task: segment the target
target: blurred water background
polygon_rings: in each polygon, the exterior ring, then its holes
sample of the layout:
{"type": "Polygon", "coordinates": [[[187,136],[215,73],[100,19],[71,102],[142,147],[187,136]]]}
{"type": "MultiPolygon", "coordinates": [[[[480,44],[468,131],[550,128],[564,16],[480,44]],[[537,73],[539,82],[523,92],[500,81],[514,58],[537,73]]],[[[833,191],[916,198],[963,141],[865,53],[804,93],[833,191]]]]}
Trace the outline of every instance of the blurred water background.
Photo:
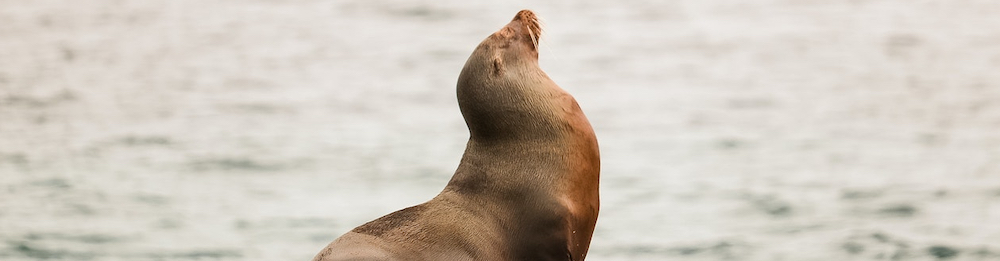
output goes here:
{"type": "Polygon", "coordinates": [[[594,125],[602,147],[602,210],[588,260],[1000,260],[1000,14],[1000,1],[812,0],[712,1],[476,1],[160,0],[0,1],[0,260],[308,260],[331,240],[359,224],[398,209],[423,202],[440,191],[456,167],[468,136],[455,99],[455,81],[468,55],[482,39],[508,22],[519,9],[534,9],[545,21],[540,64],[557,83],[574,94],[594,125]]]}

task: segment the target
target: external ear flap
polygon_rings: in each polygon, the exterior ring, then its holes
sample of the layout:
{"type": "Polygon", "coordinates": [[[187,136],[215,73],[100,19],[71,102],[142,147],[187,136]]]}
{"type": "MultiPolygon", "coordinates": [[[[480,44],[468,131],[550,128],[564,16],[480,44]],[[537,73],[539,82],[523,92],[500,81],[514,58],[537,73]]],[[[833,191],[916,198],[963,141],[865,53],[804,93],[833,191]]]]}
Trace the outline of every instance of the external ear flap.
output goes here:
{"type": "Polygon", "coordinates": [[[503,75],[504,70],[503,67],[503,63],[502,56],[498,54],[494,54],[492,65],[493,67],[492,73],[493,71],[493,76],[499,76],[503,75]]]}

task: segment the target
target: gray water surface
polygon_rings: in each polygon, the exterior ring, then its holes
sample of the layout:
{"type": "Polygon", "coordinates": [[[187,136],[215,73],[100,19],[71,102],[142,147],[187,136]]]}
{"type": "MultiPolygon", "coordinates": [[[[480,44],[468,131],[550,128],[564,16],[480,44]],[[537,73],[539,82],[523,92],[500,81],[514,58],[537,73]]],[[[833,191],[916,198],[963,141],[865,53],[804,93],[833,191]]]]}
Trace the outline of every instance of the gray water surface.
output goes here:
{"type": "Polygon", "coordinates": [[[469,1],[192,1],[45,0],[41,1],[0,1],[0,260],[308,260],[328,242],[359,224],[398,209],[423,202],[441,190],[456,167],[468,136],[455,99],[455,81],[468,55],[482,39],[502,26],[520,9],[534,9],[545,21],[540,65],[562,87],[575,95],[599,135],[602,151],[602,210],[588,260],[1000,260],[1000,57],[1000,1],[629,1],[520,1],[487,4],[469,1]]]}

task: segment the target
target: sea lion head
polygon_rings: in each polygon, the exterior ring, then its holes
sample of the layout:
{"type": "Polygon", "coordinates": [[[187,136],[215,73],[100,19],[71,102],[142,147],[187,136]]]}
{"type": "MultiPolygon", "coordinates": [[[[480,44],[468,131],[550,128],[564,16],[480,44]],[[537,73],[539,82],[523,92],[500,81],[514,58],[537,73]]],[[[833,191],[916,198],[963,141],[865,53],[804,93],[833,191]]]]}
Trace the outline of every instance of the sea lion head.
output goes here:
{"type": "Polygon", "coordinates": [[[539,21],[535,13],[529,10],[520,10],[515,16],[507,25],[487,37],[477,48],[473,56],[491,54],[499,57],[491,60],[495,63],[500,63],[493,67],[494,73],[501,74],[504,68],[503,63],[509,59],[513,61],[527,60],[523,62],[533,62],[537,63],[538,54],[537,49],[541,33],[541,29],[539,21]]]}
{"type": "Polygon", "coordinates": [[[552,115],[555,106],[550,99],[565,93],[538,67],[538,42],[541,35],[541,28],[537,16],[531,10],[522,10],[505,26],[489,36],[479,44],[467,61],[459,77],[457,94],[460,107],[473,139],[485,140],[514,138],[525,139],[551,139],[559,132],[553,121],[559,117],[552,115]]]}

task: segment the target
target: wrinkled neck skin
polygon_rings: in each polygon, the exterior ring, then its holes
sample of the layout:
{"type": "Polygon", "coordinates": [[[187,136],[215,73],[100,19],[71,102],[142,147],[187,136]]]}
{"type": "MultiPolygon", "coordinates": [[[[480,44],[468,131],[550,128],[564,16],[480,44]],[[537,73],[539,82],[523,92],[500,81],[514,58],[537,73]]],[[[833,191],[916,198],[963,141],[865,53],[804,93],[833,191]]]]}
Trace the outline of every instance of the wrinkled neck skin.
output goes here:
{"type": "Polygon", "coordinates": [[[458,169],[440,197],[475,202],[482,209],[475,210],[486,216],[495,216],[501,229],[509,232],[508,241],[523,243],[510,253],[516,259],[541,260],[539,254],[569,260],[583,260],[596,222],[598,207],[599,152],[593,130],[573,97],[555,84],[538,66],[537,40],[541,33],[536,20],[519,19],[520,15],[512,22],[483,41],[471,55],[459,77],[457,94],[460,107],[470,132],[470,139],[458,169]]]}

